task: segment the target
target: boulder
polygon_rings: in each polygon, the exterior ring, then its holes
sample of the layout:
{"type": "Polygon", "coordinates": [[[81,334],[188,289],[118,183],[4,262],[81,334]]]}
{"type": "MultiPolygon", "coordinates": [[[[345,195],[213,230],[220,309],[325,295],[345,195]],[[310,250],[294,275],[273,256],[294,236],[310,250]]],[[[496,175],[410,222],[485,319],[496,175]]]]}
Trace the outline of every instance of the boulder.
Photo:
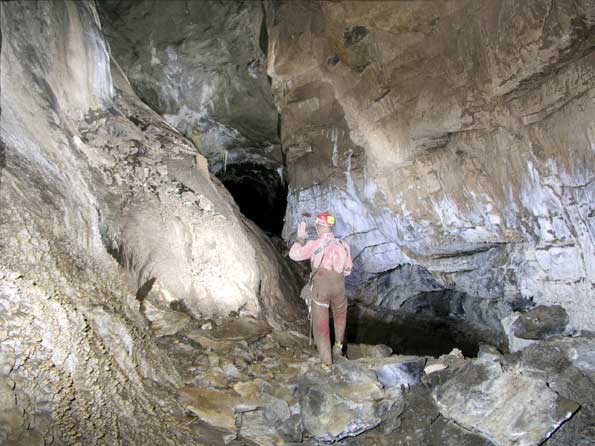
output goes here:
{"type": "Polygon", "coordinates": [[[471,431],[486,437],[497,446],[537,446],[547,439],[581,407],[576,402],[566,399],[551,389],[544,378],[526,374],[526,369],[519,365],[506,369],[500,364],[492,361],[474,360],[468,362],[465,366],[444,383],[433,389],[433,396],[442,416],[471,431]]]}
{"type": "Polygon", "coordinates": [[[298,443],[302,441],[303,431],[301,416],[298,414],[292,414],[288,405],[284,400],[266,394],[263,398],[262,407],[256,410],[242,413],[239,422],[241,426],[239,431],[240,435],[253,441],[259,445],[266,446],[279,444],[278,438],[280,437],[285,441],[298,443]]]}
{"type": "Polygon", "coordinates": [[[548,306],[540,305],[531,310],[521,314],[512,324],[512,332],[516,337],[524,339],[535,340],[545,339],[552,336],[562,334],[565,330],[569,321],[568,315],[565,309],[559,305],[548,306]]]}
{"type": "Polygon", "coordinates": [[[198,329],[194,329],[185,333],[187,337],[198,343],[203,347],[212,349],[218,351],[227,351],[232,349],[242,342],[250,343],[262,338],[270,332],[271,328],[266,322],[252,318],[244,318],[230,319],[226,320],[219,326],[210,330],[198,329]]]}
{"type": "Polygon", "coordinates": [[[537,342],[521,352],[521,363],[526,370],[525,374],[533,374],[546,380],[550,389],[562,396],[577,402],[580,406],[580,410],[567,422],[562,425],[546,443],[549,446],[575,446],[592,445],[595,438],[595,386],[595,338],[591,334],[574,338],[556,338],[546,341],[537,342]]]}
{"type": "Polygon", "coordinates": [[[423,373],[425,362],[425,358],[418,358],[396,357],[398,360],[391,360],[392,358],[382,361],[382,365],[375,365],[375,370],[377,378],[382,384],[385,387],[403,386],[407,388],[420,383],[421,377],[423,373]]]}
{"type": "Polygon", "coordinates": [[[311,372],[304,377],[299,386],[300,402],[304,429],[318,441],[331,442],[358,435],[379,425],[389,417],[392,412],[400,412],[402,401],[402,395],[399,390],[384,389],[381,383],[377,379],[375,373],[363,364],[353,361],[346,361],[335,365],[328,374],[321,372],[311,372]]]}
{"type": "Polygon", "coordinates": [[[376,344],[372,345],[364,344],[354,344],[350,343],[347,346],[346,356],[351,360],[356,360],[362,358],[370,357],[377,358],[389,357],[392,353],[392,348],[382,344],[376,344]]]}
{"type": "Polygon", "coordinates": [[[240,406],[252,411],[256,406],[250,406],[246,408],[246,402],[242,402],[241,398],[233,392],[199,388],[183,388],[179,393],[179,400],[183,406],[204,421],[211,425],[235,432],[238,426],[236,419],[236,411],[240,406]]]}

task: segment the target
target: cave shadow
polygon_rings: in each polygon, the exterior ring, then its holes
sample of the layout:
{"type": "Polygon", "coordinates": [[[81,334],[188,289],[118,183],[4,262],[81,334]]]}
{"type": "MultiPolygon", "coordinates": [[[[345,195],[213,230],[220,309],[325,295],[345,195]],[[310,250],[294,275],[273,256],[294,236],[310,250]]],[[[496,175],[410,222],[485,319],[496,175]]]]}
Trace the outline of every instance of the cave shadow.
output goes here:
{"type": "Polygon", "coordinates": [[[439,317],[424,315],[389,313],[385,310],[375,314],[368,309],[364,310],[357,305],[349,306],[346,333],[346,341],[350,343],[367,344],[372,345],[383,344],[392,348],[394,354],[437,357],[441,355],[450,353],[454,348],[458,348],[467,357],[476,357],[478,353],[480,344],[493,342],[492,336],[464,319],[453,317],[439,317]]]}
{"type": "Polygon", "coordinates": [[[287,184],[282,178],[277,170],[257,163],[247,162],[228,165],[224,172],[217,175],[223,184],[231,194],[243,215],[254,222],[269,236],[280,236],[284,223],[284,218],[287,205],[287,199],[288,189],[287,184]]]}
{"type": "Polygon", "coordinates": [[[140,302],[142,302],[148,295],[152,289],[153,286],[156,280],[156,278],[152,278],[148,280],[137,290],[136,295],[136,299],[140,302]]]}

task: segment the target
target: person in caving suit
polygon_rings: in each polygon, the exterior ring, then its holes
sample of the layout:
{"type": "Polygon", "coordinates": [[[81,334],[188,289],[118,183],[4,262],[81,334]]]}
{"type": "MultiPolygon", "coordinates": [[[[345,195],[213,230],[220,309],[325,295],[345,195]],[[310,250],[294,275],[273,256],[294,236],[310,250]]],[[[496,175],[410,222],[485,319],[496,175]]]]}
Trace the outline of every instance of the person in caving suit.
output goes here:
{"type": "Polygon", "coordinates": [[[348,276],[351,272],[352,266],[352,259],[349,245],[345,241],[335,238],[332,229],[335,223],[335,218],[327,212],[317,215],[315,222],[318,238],[305,243],[306,233],[306,223],[302,221],[298,226],[297,239],[290,249],[289,254],[290,258],[296,261],[301,261],[310,259],[312,271],[311,312],[313,335],[320,357],[321,362],[325,368],[329,367],[333,360],[343,355],[343,343],[345,331],[348,304],[345,295],[344,276],[348,276]],[[334,322],[335,344],[331,353],[329,322],[329,306],[332,310],[334,322]]]}

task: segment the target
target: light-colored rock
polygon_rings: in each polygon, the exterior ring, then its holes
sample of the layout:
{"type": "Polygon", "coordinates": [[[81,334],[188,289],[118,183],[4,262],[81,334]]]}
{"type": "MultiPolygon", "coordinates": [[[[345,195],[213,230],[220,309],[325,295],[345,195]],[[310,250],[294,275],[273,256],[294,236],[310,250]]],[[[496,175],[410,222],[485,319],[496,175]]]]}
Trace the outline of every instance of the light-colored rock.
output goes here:
{"type": "Polygon", "coordinates": [[[362,362],[369,365],[375,372],[379,382],[386,388],[403,386],[408,388],[419,383],[424,369],[425,362],[424,358],[400,356],[395,355],[388,358],[378,359],[373,360],[369,359],[363,359],[362,362]]]}
{"type": "Polygon", "coordinates": [[[240,398],[232,392],[224,392],[210,389],[192,388],[185,388],[180,391],[179,396],[181,402],[187,410],[189,410],[196,414],[199,418],[214,426],[220,427],[232,431],[236,431],[237,427],[236,420],[236,407],[241,404],[240,398]]]}
{"type": "Polygon", "coordinates": [[[468,430],[479,433],[489,439],[497,446],[537,446],[548,438],[580,408],[578,404],[564,398],[551,390],[545,380],[534,376],[527,376],[519,365],[505,371],[499,363],[475,360],[468,363],[451,378],[434,389],[433,396],[442,415],[468,430]]]}
{"type": "Polygon", "coordinates": [[[384,390],[373,371],[355,361],[347,361],[335,365],[329,374],[314,373],[307,375],[300,385],[300,401],[304,429],[318,441],[330,442],[358,435],[381,424],[393,410],[400,413],[398,409],[402,403],[402,396],[400,391],[384,390]]]}
{"type": "MultiPolygon", "coordinates": [[[[221,2],[214,0],[195,2],[172,0],[164,11],[160,2],[113,1],[98,2],[98,8],[113,55],[130,81],[131,87],[141,99],[189,139],[208,162],[208,170],[219,178],[235,198],[243,214],[269,234],[280,234],[283,224],[287,191],[283,152],[279,142],[278,127],[279,117],[273,102],[269,79],[266,73],[266,56],[268,35],[264,10],[260,2],[221,2]]],[[[146,174],[138,167],[139,178],[146,174]]]]}
{"type": "Polygon", "coordinates": [[[350,360],[354,360],[367,357],[376,357],[381,358],[390,356],[392,353],[392,349],[386,345],[378,344],[374,345],[360,344],[351,344],[351,343],[347,345],[347,356],[350,360]]]}
{"type": "Polygon", "coordinates": [[[250,440],[260,446],[278,446],[284,444],[276,430],[265,417],[262,411],[257,410],[249,412],[243,413],[240,415],[241,425],[239,432],[241,436],[250,440]]]}
{"type": "Polygon", "coordinates": [[[436,363],[432,363],[428,365],[424,368],[424,373],[428,375],[435,372],[443,370],[448,368],[448,366],[449,365],[437,362],[436,363]]]}
{"type": "MultiPolygon", "coordinates": [[[[210,175],[195,147],[165,121],[135,97],[116,63],[111,63],[94,2],[2,2],[0,8],[2,35],[1,65],[0,170],[0,230],[1,250],[0,309],[0,379],[13,381],[17,413],[24,419],[20,426],[12,425],[9,439],[65,445],[76,444],[111,445],[121,443],[168,446],[196,444],[196,439],[181,416],[182,409],[173,396],[185,380],[176,369],[179,355],[171,359],[150,328],[149,314],[160,334],[172,334],[185,324],[182,312],[197,316],[235,312],[273,320],[276,313],[267,308],[278,299],[297,295],[299,289],[289,269],[259,229],[243,219],[226,190],[210,175]],[[164,312],[142,314],[142,301],[154,284],[159,300],[150,303],[164,312]],[[167,320],[167,307],[176,310],[174,319],[167,320]]],[[[299,314],[300,305],[294,301],[295,310],[278,305],[283,325],[299,314]]]]}
{"type": "Polygon", "coordinates": [[[224,389],[228,387],[229,384],[227,374],[225,374],[221,367],[214,367],[206,372],[205,379],[209,386],[220,389],[224,389]]]}
{"type": "Polygon", "coordinates": [[[236,366],[232,363],[228,363],[223,366],[223,370],[226,376],[230,379],[239,379],[241,376],[240,372],[236,366]]]}
{"type": "Polygon", "coordinates": [[[272,333],[275,339],[280,345],[288,349],[303,349],[307,347],[309,343],[309,338],[305,335],[294,330],[287,331],[276,331],[272,333]]]}
{"type": "Polygon", "coordinates": [[[147,319],[151,321],[151,326],[157,336],[164,336],[176,334],[184,329],[190,321],[190,318],[187,314],[169,309],[164,309],[150,303],[151,302],[146,302],[143,306],[143,313],[147,319]]]}
{"type": "MultiPolygon", "coordinates": [[[[296,276],[257,227],[245,221],[220,182],[210,176],[207,159],[197,154],[195,144],[212,160],[211,171],[227,171],[231,182],[249,174],[233,166],[258,163],[255,175],[267,185],[285,183],[284,159],[291,188],[284,238],[290,240],[305,211],[330,210],[338,216],[337,233],[351,243],[356,263],[349,287],[365,286],[359,302],[413,313],[427,304],[439,314],[462,316],[508,333],[519,304],[561,305],[569,316],[569,334],[593,330],[593,251],[593,102],[592,0],[565,2],[503,0],[480,6],[472,1],[444,2],[431,9],[423,2],[265,2],[266,25],[260,2],[175,2],[169,11],[155,2],[103,2],[107,9],[130,8],[132,20],[109,24],[142,37],[133,45],[115,40],[114,53],[139,51],[140,67],[111,60],[93,1],[1,2],[0,244],[0,443],[10,444],[183,446],[206,442],[196,416],[226,431],[214,443],[235,441],[238,430],[261,444],[300,442],[304,427],[316,442],[343,439],[377,429],[379,444],[399,426],[404,404],[399,384],[416,384],[423,365],[412,359],[413,371],[397,358],[343,361],[325,374],[300,335],[278,334],[301,315],[296,276]],[[277,116],[270,103],[260,43],[253,39],[270,27],[269,68],[281,120],[283,152],[277,142],[277,116]],[[192,139],[191,143],[137,98],[125,74],[130,72],[135,89],[160,90],[153,105],[192,139]],[[190,318],[219,320],[233,312],[241,318],[198,331],[190,318]],[[219,71],[192,88],[197,72],[219,71]],[[205,387],[181,390],[180,404],[174,395],[185,382],[205,387]],[[210,37],[229,31],[232,42],[210,37]],[[198,6],[214,13],[195,16],[198,6]],[[192,67],[198,59],[214,66],[192,67]]],[[[575,446],[593,439],[593,341],[586,337],[536,341],[514,356],[483,350],[478,360],[466,360],[459,354],[440,358],[449,368],[428,378],[443,413],[457,423],[491,438],[497,444],[535,445],[548,437],[552,446],[575,446]],[[579,405],[579,411],[550,436],[579,405]]],[[[474,442],[449,425],[429,428],[435,440],[448,436],[474,442]]],[[[423,420],[436,420],[436,409],[427,403],[423,420]]]]}
{"type": "Polygon", "coordinates": [[[477,353],[477,358],[483,361],[494,362],[503,362],[503,356],[498,349],[491,345],[486,344],[482,344],[479,348],[478,355],[477,353]]]}
{"type": "Polygon", "coordinates": [[[262,338],[271,331],[270,325],[263,321],[252,318],[239,318],[235,319],[227,320],[221,325],[210,330],[194,329],[186,333],[187,336],[201,345],[205,348],[209,348],[218,351],[227,351],[235,347],[242,342],[246,342],[250,343],[262,338]]]}
{"type": "Polygon", "coordinates": [[[241,382],[236,383],[233,387],[236,392],[245,400],[253,400],[260,401],[262,398],[263,389],[264,381],[258,379],[253,381],[241,382]]]}
{"type": "Polygon", "coordinates": [[[517,312],[513,312],[513,313],[506,317],[501,320],[502,327],[507,336],[507,340],[508,346],[511,352],[519,351],[535,343],[537,341],[519,338],[514,335],[512,327],[517,318],[521,315],[517,312]]]}
{"type": "Polygon", "coordinates": [[[444,2],[429,9],[424,2],[364,2],[270,3],[268,9],[269,43],[268,72],[272,79],[275,100],[282,117],[281,140],[287,153],[289,193],[284,239],[294,241],[298,223],[309,213],[328,210],[337,216],[336,233],[350,243],[356,261],[349,283],[352,292],[375,279],[391,274],[391,286],[372,296],[385,307],[395,307],[421,290],[422,280],[403,281],[398,285],[395,270],[409,264],[432,274],[440,287],[466,293],[471,297],[502,302],[480,315],[486,320],[501,319],[520,298],[532,298],[538,305],[560,305],[568,312],[570,329],[594,330],[593,279],[595,275],[595,249],[592,234],[595,157],[592,149],[594,140],[595,57],[591,46],[595,9],[592,0],[580,0],[569,9],[566,4],[540,1],[497,0],[484,8],[474,1],[444,2]]]}

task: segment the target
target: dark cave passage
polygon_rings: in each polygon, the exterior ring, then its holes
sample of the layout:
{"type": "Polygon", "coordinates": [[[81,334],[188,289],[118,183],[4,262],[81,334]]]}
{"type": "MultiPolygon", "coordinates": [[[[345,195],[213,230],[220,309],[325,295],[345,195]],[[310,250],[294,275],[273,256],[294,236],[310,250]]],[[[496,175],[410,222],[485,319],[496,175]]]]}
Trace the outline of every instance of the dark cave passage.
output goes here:
{"type": "Polygon", "coordinates": [[[455,348],[461,350],[466,357],[476,357],[479,349],[479,345],[481,336],[464,322],[456,319],[423,318],[410,315],[404,315],[385,321],[366,316],[354,308],[349,314],[348,325],[346,335],[349,343],[384,344],[392,348],[394,353],[405,355],[432,356],[437,357],[443,354],[447,354],[455,348]]]}
{"type": "Polygon", "coordinates": [[[225,171],[217,175],[233,197],[244,216],[251,220],[269,235],[280,235],[283,227],[285,212],[287,204],[287,184],[280,174],[278,170],[258,163],[247,162],[228,165],[225,171]]]}
{"type": "Polygon", "coordinates": [[[403,311],[380,310],[357,305],[349,307],[346,337],[347,343],[378,344],[383,344],[392,348],[394,353],[404,355],[431,356],[436,357],[450,352],[456,347],[467,357],[476,357],[481,344],[491,344],[502,350],[508,350],[500,334],[486,326],[475,323],[460,315],[431,314],[431,312],[418,313],[403,311]]]}

